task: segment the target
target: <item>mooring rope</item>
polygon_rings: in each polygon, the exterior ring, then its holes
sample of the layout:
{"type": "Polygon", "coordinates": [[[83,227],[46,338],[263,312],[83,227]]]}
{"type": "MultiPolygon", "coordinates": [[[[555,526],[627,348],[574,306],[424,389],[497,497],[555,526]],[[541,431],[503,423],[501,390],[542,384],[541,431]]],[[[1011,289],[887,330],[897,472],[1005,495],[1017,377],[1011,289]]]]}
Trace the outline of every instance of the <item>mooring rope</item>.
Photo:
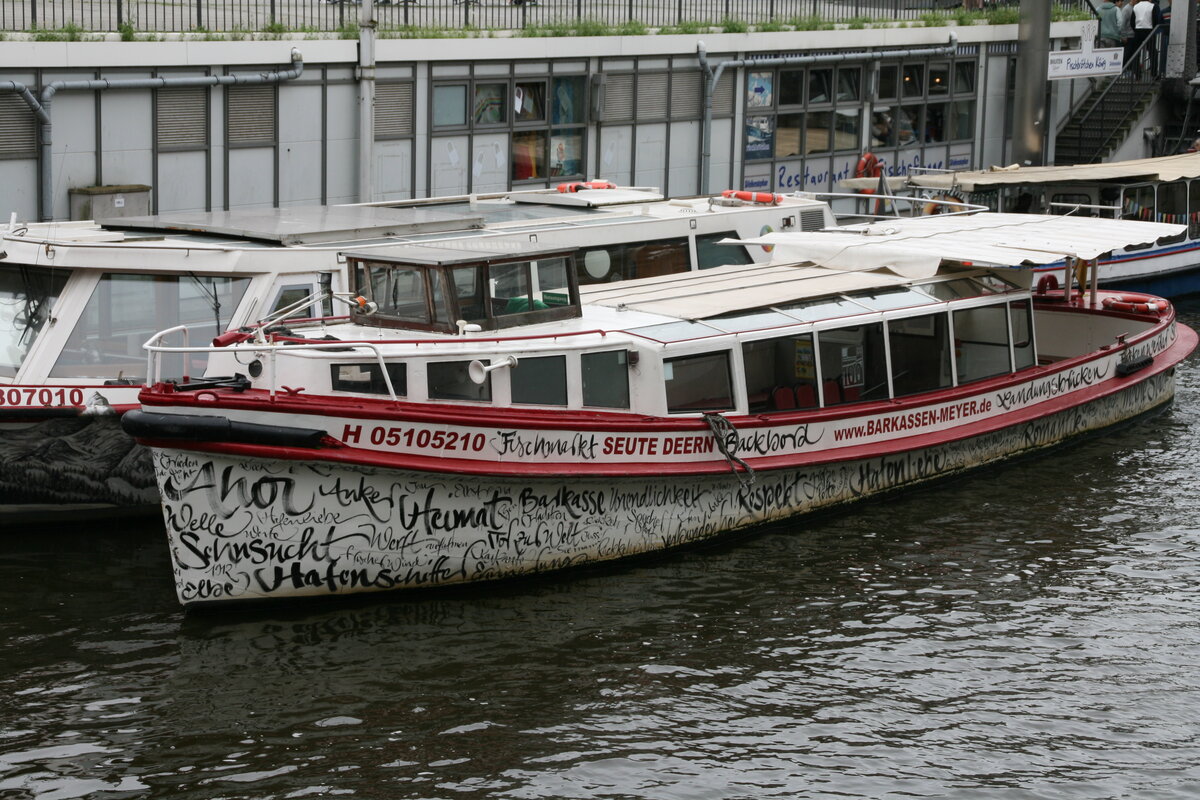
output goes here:
{"type": "Polygon", "coordinates": [[[732,470],[745,490],[749,489],[755,478],[754,469],[737,455],[739,436],[737,430],[729,420],[718,413],[704,413],[703,416],[713,435],[718,449],[725,457],[729,463],[732,470]],[[744,468],[745,474],[737,470],[737,464],[744,468]]]}

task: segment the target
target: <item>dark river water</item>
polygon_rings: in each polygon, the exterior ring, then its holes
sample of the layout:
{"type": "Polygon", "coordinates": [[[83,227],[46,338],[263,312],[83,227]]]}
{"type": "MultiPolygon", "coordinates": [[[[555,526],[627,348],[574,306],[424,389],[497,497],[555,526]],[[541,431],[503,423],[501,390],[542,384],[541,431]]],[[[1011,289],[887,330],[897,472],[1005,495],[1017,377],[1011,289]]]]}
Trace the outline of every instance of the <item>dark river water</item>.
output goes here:
{"type": "MultiPolygon", "coordinates": [[[[484,589],[374,599],[354,605],[255,608],[237,615],[183,614],[176,601],[160,523],[37,529],[0,538],[0,798],[292,798],[342,795],[370,798],[968,798],[1200,798],[1200,507],[1196,480],[1200,438],[1200,358],[1181,369],[1176,405],[1166,413],[1073,446],[913,493],[648,561],[484,589]]],[[[1185,320],[1200,322],[1200,300],[1185,305],[1185,320]]]]}

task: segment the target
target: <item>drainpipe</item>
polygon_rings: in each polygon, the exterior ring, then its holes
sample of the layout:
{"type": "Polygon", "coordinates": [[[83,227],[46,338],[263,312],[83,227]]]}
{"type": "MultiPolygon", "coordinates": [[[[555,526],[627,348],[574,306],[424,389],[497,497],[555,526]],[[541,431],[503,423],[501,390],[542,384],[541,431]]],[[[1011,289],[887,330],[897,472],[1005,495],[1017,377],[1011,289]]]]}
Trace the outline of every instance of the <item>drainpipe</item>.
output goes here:
{"type": "Polygon", "coordinates": [[[715,70],[708,64],[706,46],[702,41],[697,43],[698,59],[705,76],[703,95],[704,106],[701,139],[700,194],[709,194],[709,168],[711,157],[711,135],[713,94],[723,72],[727,68],[781,66],[838,63],[850,61],[873,61],[885,59],[952,55],[957,49],[957,34],[952,31],[949,35],[949,45],[931,48],[877,51],[863,51],[846,53],[761,59],[744,59],[719,62],[715,70]]]}
{"type": "Polygon", "coordinates": [[[375,55],[376,23],[374,11],[374,0],[362,0],[360,11],[359,50],[359,63],[357,72],[359,95],[359,201],[364,203],[373,201],[374,131],[375,107],[376,67],[375,55]]]}
{"type": "Polygon", "coordinates": [[[287,70],[278,70],[251,75],[244,74],[234,75],[178,78],[108,79],[52,82],[42,89],[40,103],[25,86],[11,81],[0,82],[0,90],[14,91],[21,95],[40,122],[40,149],[39,170],[41,178],[41,221],[53,221],[52,138],[51,103],[56,92],[74,90],[147,89],[265,84],[280,83],[298,78],[303,73],[303,62],[299,49],[293,48],[291,52],[292,67],[287,70]]]}
{"type": "Polygon", "coordinates": [[[1049,0],[1024,0],[1020,5],[1018,32],[1018,55],[1016,63],[1011,139],[1012,159],[1016,164],[1039,166],[1045,165],[1046,123],[1046,100],[1051,9],[1049,0]]]}

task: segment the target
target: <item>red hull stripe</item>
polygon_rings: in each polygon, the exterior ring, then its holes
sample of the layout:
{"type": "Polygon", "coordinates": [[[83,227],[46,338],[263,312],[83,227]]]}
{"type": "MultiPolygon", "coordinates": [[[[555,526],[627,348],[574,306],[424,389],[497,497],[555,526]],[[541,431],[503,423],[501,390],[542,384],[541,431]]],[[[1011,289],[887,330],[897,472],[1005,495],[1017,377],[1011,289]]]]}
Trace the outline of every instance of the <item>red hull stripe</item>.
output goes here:
{"type": "MultiPolygon", "coordinates": [[[[149,446],[268,459],[295,460],[316,460],[398,470],[486,476],[645,476],[721,474],[733,471],[726,460],[676,463],[623,462],[619,464],[496,462],[404,455],[399,456],[352,448],[322,450],[221,443],[189,443],[181,449],[178,442],[162,440],[142,440],[149,446]]],[[[1030,422],[1127,389],[1154,375],[1172,369],[1197,347],[1197,334],[1186,326],[1179,326],[1177,339],[1170,347],[1155,356],[1154,366],[1124,378],[1115,377],[1091,387],[1055,397],[1023,409],[950,429],[881,442],[843,447],[834,450],[782,456],[753,457],[745,459],[753,469],[768,471],[863,459],[919,449],[980,436],[1005,427],[1030,422]]]]}

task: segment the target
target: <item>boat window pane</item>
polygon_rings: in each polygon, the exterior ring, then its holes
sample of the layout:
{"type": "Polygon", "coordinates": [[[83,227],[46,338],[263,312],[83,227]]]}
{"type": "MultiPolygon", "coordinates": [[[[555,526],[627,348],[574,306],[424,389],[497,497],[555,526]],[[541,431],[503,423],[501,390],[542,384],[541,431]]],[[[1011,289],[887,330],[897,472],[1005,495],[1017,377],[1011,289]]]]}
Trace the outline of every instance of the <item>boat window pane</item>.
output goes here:
{"type": "MultiPolygon", "coordinates": [[[[250,282],[249,278],[204,276],[140,275],[104,273],[49,375],[55,377],[145,379],[146,357],[141,345],[158,331],[184,324],[189,325],[189,341],[194,344],[209,340],[224,330],[250,282]]],[[[165,355],[161,362],[163,379],[203,374],[206,353],[165,355]]],[[[182,334],[175,334],[165,343],[175,345],[183,344],[182,334]]]]}
{"type": "Polygon", "coordinates": [[[1155,187],[1151,185],[1124,188],[1122,202],[1122,218],[1126,219],[1145,220],[1153,219],[1155,212],[1155,187]]]}
{"type": "Polygon", "coordinates": [[[779,72],[779,106],[794,105],[803,105],[804,70],[800,69],[784,69],[779,72]]]}
{"type": "Polygon", "coordinates": [[[737,239],[738,235],[735,230],[721,233],[697,235],[695,239],[697,255],[697,265],[700,270],[725,265],[741,265],[753,263],[753,259],[744,245],[725,245],[717,243],[725,239],[737,239]]]}
{"type": "Polygon", "coordinates": [[[60,269],[53,270],[30,266],[0,265],[0,376],[11,377],[15,376],[28,352],[51,315],[51,306],[55,304],[69,276],[69,271],[60,269]]]}
{"type": "MultiPolygon", "coordinates": [[[[378,363],[331,364],[331,386],[333,391],[339,391],[387,395],[388,391],[378,363]]],[[[406,396],[407,388],[406,363],[387,363],[386,367],[396,396],[406,396]]]]}
{"type": "Polygon", "coordinates": [[[1010,360],[1007,322],[1004,304],[954,311],[954,329],[958,382],[963,384],[1010,372],[1010,360]]]}
{"type": "Polygon", "coordinates": [[[798,335],[745,343],[743,349],[746,387],[750,413],[766,413],[802,408],[815,408],[818,404],[817,381],[813,337],[810,332],[798,335]]]}
{"type": "Polygon", "coordinates": [[[888,331],[894,396],[899,397],[948,387],[952,385],[948,315],[943,312],[924,316],[893,320],[888,322],[888,331]]]}
{"type": "MultiPolygon", "coordinates": [[[[272,315],[293,304],[298,303],[308,297],[313,295],[313,286],[307,283],[302,284],[289,284],[280,288],[276,301],[272,307],[272,315]]],[[[311,318],[320,316],[314,304],[299,307],[283,319],[298,319],[311,318]]]]}
{"type": "Polygon", "coordinates": [[[1012,330],[1015,368],[1019,370],[1034,366],[1036,362],[1036,354],[1034,344],[1032,307],[1032,301],[1027,299],[1011,302],[1010,307],[1011,324],[1012,330]]]}
{"type": "MultiPolygon", "coordinates": [[[[775,120],[775,126],[773,146],[775,158],[783,158],[799,155],[801,151],[801,141],[805,115],[801,113],[792,113],[788,114],[780,114],[775,120]]],[[[768,149],[766,155],[761,157],[770,157],[771,149],[768,149]]],[[[748,151],[747,158],[751,157],[748,151]]],[[[771,121],[769,117],[764,119],[771,121]]]]}
{"type": "Polygon", "coordinates": [[[368,299],[378,304],[378,314],[403,321],[425,323],[430,323],[426,287],[424,277],[424,270],[412,267],[397,267],[389,265],[367,265],[368,290],[366,294],[368,299]]]}
{"type": "Polygon", "coordinates": [[[1012,291],[1017,288],[1016,284],[1001,277],[995,274],[989,273],[975,276],[974,280],[981,285],[983,290],[980,294],[989,294],[1002,293],[1012,291]]]}
{"type": "Polygon", "coordinates": [[[888,391],[883,322],[821,331],[818,335],[821,366],[821,383],[825,406],[871,400],[887,399],[888,391]]]}
{"type": "Polygon", "coordinates": [[[772,310],[762,310],[754,312],[741,312],[736,314],[709,319],[706,322],[727,332],[739,332],[760,330],[790,325],[797,325],[801,322],[787,314],[772,310]]]}
{"type": "Polygon", "coordinates": [[[804,321],[809,322],[842,317],[857,314],[865,313],[865,309],[860,305],[842,297],[832,297],[820,300],[778,306],[782,310],[804,321]]]}
{"type": "Polygon", "coordinates": [[[1183,180],[1163,184],[1158,187],[1157,220],[1161,222],[1175,224],[1185,224],[1187,220],[1187,184],[1183,180]]]}
{"type": "Polygon", "coordinates": [[[903,289],[882,291],[869,294],[857,294],[851,295],[851,299],[874,310],[889,310],[930,304],[936,301],[924,293],[905,288],[903,289]]]}
{"type": "Polygon", "coordinates": [[[733,409],[732,385],[729,362],[729,350],[674,358],[664,360],[664,375],[668,412],[674,413],[733,409]]]}
{"type": "Polygon", "coordinates": [[[588,353],[582,353],[581,358],[581,369],[583,405],[591,407],[614,408],[629,408],[629,396],[627,351],[622,350],[588,353]]]}
{"type": "Polygon", "coordinates": [[[1049,214],[1061,215],[1090,216],[1095,213],[1092,209],[1081,209],[1077,206],[1091,204],[1091,197],[1086,193],[1054,193],[1050,199],[1050,204],[1047,210],[1049,214]]]}
{"type": "Polygon", "coordinates": [[[1189,182],[1189,207],[1188,236],[1193,238],[1200,237],[1200,180],[1193,180],[1189,182]]]}
{"type": "Polygon", "coordinates": [[[710,326],[695,322],[678,321],[642,327],[628,330],[630,333],[642,336],[648,339],[664,343],[683,341],[716,335],[722,332],[710,326]]]}
{"type": "Polygon", "coordinates": [[[690,255],[688,239],[684,238],[651,242],[631,247],[629,253],[629,260],[631,267],[631,278],[653,277],[690,271],[690,255]]]}
{"type": "Polygon", "coordinates": [[[527,312],[536,308],[546,308],[545,304],[538,300],[532,300],[529,272],[530,262],[520,262],[494,265],[489,266],[490,282],[490,300],[493,317],[527,312]]]}
{"type": "Polygon", "coordinates": [[[456,127],[466,125],[467,120],[466,109],[467,87],[463,85],[443,85],[433,87],[433,127],[456,127]]]}
{"type": "Polygon", "coordinates": [[[484,296],[482,290],[482,267],[470,267],[456,268],[452,271],[454,291],[457,299],[459,317],[469,322],[477,322],[486,320],[487,316],[484,296]]]}
{"type": "Polygon", "coordinates": [[[568,305],[570,301],[570,296],[567,258],[554,258],[544,259],[534,262],[534,271],[537,281],[534,291],[534,305],[539,308],[568,305]]]}
{"type": "Polygon", "coordinates": [[[956,279],[932,283],[920,284],[919,289],[930,294],[941,301],[947,301],[970,297],[975,297],[989,292],[982,286],[968,279],[956,279]]]}
{"type": "Polygon", "coordinates": [[[470,401],[491,401],[491,373],[487,375],[483,384],[476,384],[469,377],[469,361],[455,361],[453,362],[432,362],[427,364],[428,396],[432,399],[465,400],[470,401]]]}
{"type": "Polygon", "coordinates": [[[516,404],[532,404],[562,406],[567,406],[567,393],[565,355],[540,357],[523,357],[519,360],[518,365],[510,370],[511,378],[512,402],[516,404]]]}
{"type": "Polygon", "coordinates": [[[577,278],[580,285],[585,285],[628,279],[627,248],[620,245],[605,247],[597,247],[583,250],[577,260],[577,278]]]}

